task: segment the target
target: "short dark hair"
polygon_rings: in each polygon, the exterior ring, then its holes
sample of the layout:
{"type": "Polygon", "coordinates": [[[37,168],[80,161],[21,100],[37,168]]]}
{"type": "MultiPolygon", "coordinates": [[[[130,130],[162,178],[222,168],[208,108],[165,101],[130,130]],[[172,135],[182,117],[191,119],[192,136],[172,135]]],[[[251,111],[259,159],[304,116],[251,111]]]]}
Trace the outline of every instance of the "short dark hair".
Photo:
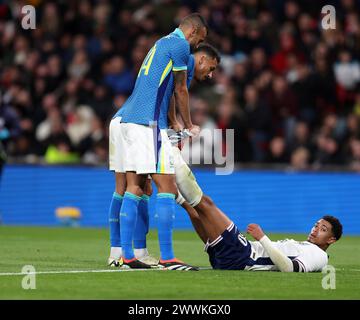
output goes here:
{"type": "Polygon", "coordinates": [[[322,219],[330,223],[332,227],[332,232],[337,241],[338,240],[341,238],[343,230],[343,227],[339,220],[336,217],[328,215],[326,215],[322,217],[322,219]]]}
{"type": "Polygon", "coordinates": [[[197,48],[194,49],[194,54],[198,52],[203,52],[210,57],[217,60],[218,63],[220,63],[221,59],[220,55],[217,49],[211,45],[207,43],[200,43],[197,48]]]}
{"type": "Polygon", "coordinates": [[[194,25],[198,27],[205,27],[207,34],[209,33],[209,27],[205,19],[198,13],[193,13],[189,15],[188,15],[182,19],[181,23],[180,21],[180,26],[190,25],[194,25]]]}

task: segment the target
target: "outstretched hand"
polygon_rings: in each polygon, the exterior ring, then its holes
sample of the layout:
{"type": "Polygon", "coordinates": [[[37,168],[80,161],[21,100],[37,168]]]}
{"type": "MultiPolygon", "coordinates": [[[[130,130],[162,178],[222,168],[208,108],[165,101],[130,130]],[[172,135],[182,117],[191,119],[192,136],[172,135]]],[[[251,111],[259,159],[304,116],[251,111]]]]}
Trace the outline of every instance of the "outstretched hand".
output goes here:
{"type": "Polygon", "coordinates": [[[195,137],[199,135],[200,134],[200,130],[201,130],[199,126],[195,125],[193,125],[188,129],[191,134],[192,137],[195,137]]]}
{"type": "Polygon", "coordinates": [[[247,228],[247,233],[251,235],[254,239],[258,241],[265,235],[260,226],[257,224],[251,223],[253,224],[249,224],[247,228]]]}

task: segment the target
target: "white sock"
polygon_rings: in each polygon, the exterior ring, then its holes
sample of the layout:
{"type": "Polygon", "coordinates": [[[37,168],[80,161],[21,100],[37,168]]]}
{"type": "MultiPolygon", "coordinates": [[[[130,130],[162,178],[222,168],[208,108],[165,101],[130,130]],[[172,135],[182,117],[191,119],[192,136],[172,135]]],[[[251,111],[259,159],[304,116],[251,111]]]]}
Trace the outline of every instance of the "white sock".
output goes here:
{"type": "Polygon", "coordinates": [[[178,190],[178,195],[176,199],[176,203],[179,203],[177,204],[182,205],[185,201],[185,199],[179,191],[178,190]]]}
{"type": "Polygon", "coordinates": [[[139,249],[134,249],[134,254],[137,259],[141,258],[148,255],[149,254],[147,248],[143,248],[139,249]]]}
{"type": "Polygon", "coordinates": [[[120,258],[122,255],[122,248],[120,247],[111,247],[110,256],[111,257],[115,259],[120,259],[120,258]]]}

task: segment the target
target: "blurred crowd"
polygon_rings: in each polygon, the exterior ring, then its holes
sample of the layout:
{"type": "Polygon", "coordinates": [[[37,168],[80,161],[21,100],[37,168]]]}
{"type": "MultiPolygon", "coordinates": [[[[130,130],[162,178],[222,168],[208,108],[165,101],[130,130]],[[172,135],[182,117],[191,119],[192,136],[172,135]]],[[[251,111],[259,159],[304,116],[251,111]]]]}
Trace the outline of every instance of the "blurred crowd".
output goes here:
{"type": "MultiPolygon", "coordinates": [[[[296,170],[317,169],[330,165],[342,165],[360,172],[360,1],[353,0],[323,1],[303,0],[296,1],[266,0],[209,0],[195,1],[156,0],[152,1],[130,0],[125,1],[93,0],[24,1],[0,2],[0,84],[1,88],[0,125],[0,139],[10,158],[28,162],[105,164],[108,156],[108,124],[115,111],[120,108],[132,90],[138,70],[148,50],[158,38],[173,31],[183,17],[197,10],[208,22],[211,30],[207,40],[220,50],[222,61],[213,78],[205,83],[194,84],[190,90],[191,113],[195,123],[207,129],[221,129],[224,134],[226,129],[235,129],[235,161],[242,163],[256,163],[285,164],[296,170]],[[31,3],[36,9],[36,30],[24,30],[21,26],[21,7],[31,3]],[[336,29],[323,30],[321,26],[321,7],[332,3],[336,9],[336,29]],[[5,128],[4,121],[12,124],[5,128]]],[[[217,139],[211,134],[206,143],[194,139],[193,147],[226,149],[225,139],[217,139]]]]}

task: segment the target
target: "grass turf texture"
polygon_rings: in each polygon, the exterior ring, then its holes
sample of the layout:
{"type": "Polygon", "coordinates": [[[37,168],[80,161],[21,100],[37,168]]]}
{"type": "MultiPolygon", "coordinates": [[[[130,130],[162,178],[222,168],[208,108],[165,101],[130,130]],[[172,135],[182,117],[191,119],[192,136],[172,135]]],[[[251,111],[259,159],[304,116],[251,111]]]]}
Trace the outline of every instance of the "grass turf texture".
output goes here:
{"type": "MultiPolygon", "coordinates": [[[[360,253],[359,249],[360,237],[344,237],[328,251],[330,258],[329,263],[337,269],[335,290],[324,290],[321,285],[323,274],[319,273],[301,274],[294,273],[231,271],[202,270],[198,272],[160,271],[63,274],[36,274],[36,290],[25,290],[21,288],[22,275],[0,276],[0,299],[180,299],[349,299],[360,299],[360,253]]],[[[108,233],[106,229],[84,229],[0,226],[0,273],[19,273],[24,265],[34,265],[36,272],[47,271],[111,269],[105,266],[108,256],[108,233]]],[[[175,252],[178,257],[188,263],[209,268],[207,253],[203,253],[203,245],[194,232],[188,231],[174,231],[175,252]]],[[[155,231],[151,231],[148,238],[148,248],[152,254],[159,256],[158,244],[155,231]]],[[[270,235],[273,240],[289,237],[300,240],[304,240],[304,235],[274,235],[270,235]]]]}

